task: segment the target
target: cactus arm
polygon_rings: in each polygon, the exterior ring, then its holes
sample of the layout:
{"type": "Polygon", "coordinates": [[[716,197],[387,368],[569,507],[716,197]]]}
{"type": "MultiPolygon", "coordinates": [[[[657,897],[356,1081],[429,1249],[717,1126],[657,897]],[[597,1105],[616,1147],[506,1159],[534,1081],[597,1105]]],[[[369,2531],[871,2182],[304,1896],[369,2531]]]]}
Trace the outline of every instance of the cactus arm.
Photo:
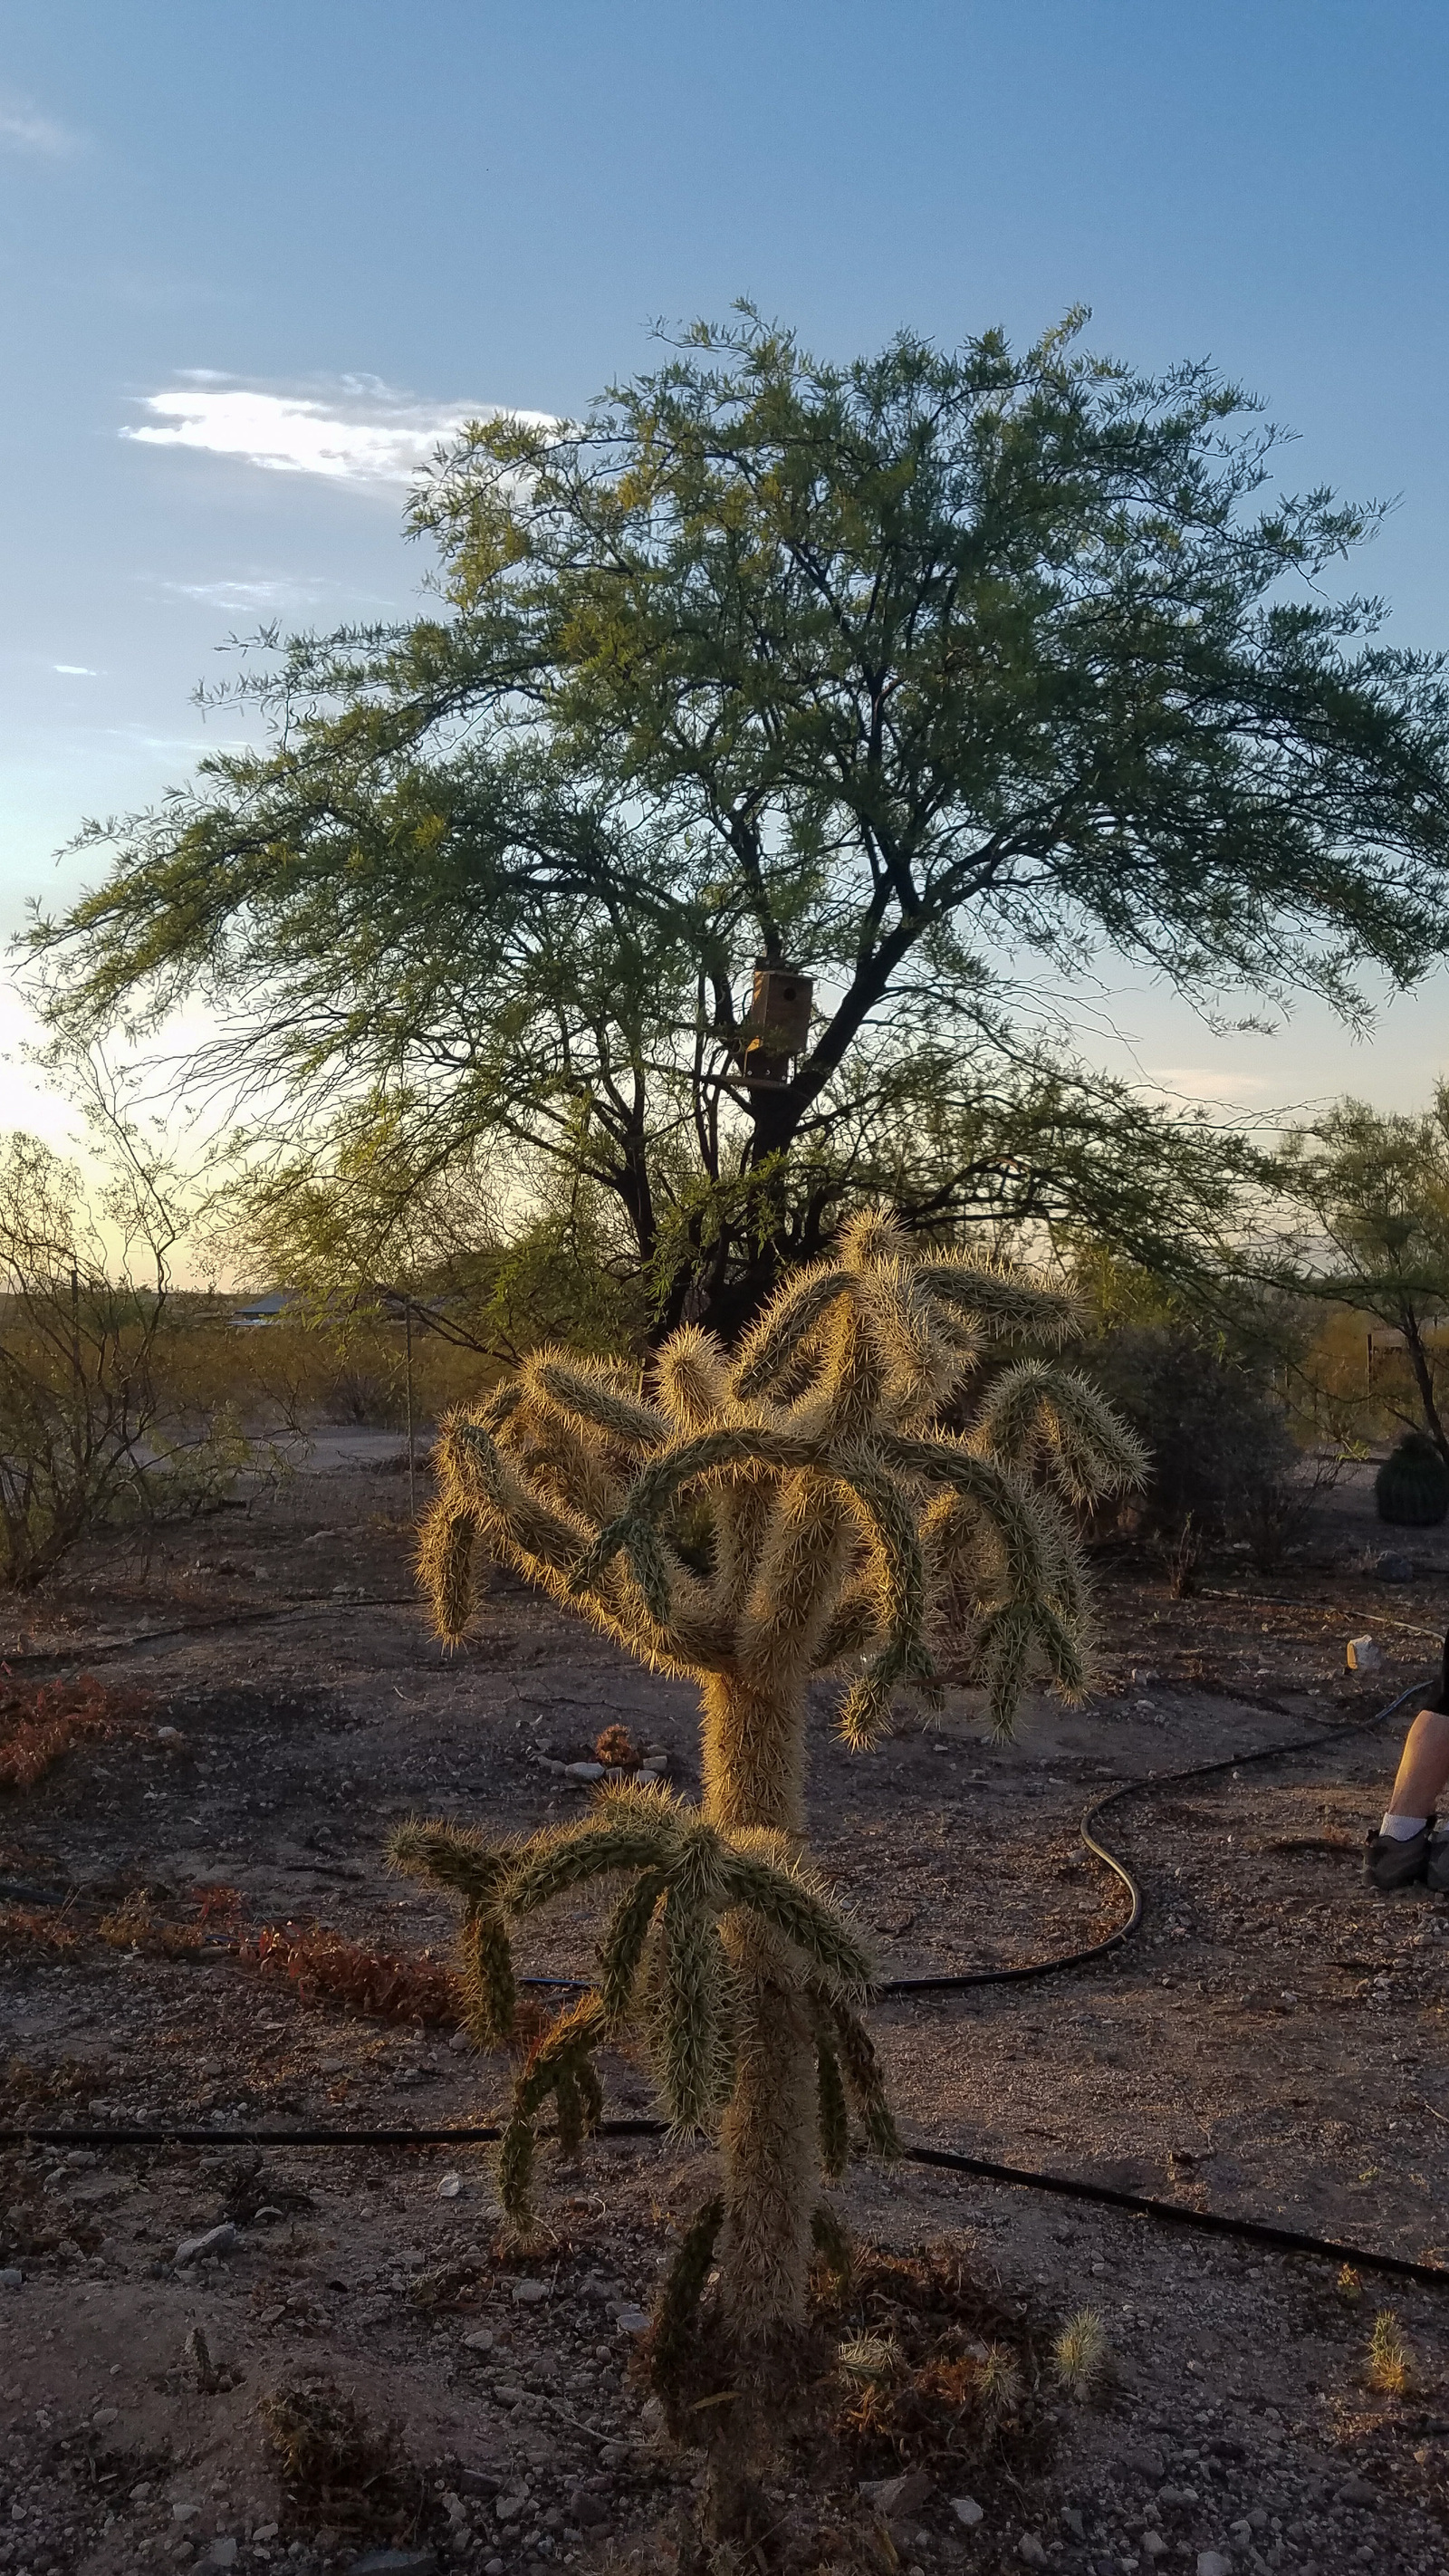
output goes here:
{"type": "Polygon", "coordinates": [[[1050,1468],[1070,1498],[1079,1501],[1142,1484],[1147,1468],[1146,1451],[1082,1375],[1036,1359],[1024,1359],[1001,1373],[986,1393],[976,1434],[981,1449],[1011,1464],[1027,1463],[1039,1445],[1045,1448],[1050,1468]]]}
{"type": "Polygon", "coordinates": [[[474,1554],[485,1533],[484,1519],[474,1510],[440,1501],[425,1517],[419,1529],[415,1568],[418,1584],[430,1602],[438,1635],[448,1644],[457,1644],[465,1633],[475,1605],[474,1554]]]}
{"type": "Polygon", "coordinates": [[[501,1901],[506,1914],[517,1919],[532,1914],[575,1887],[597,1878],[626,1871],[667,1869],[675,1838],[668,1818],[662,1815],[651,1821],[610,1814],[606,1807],[578,1827],[542,1837],[524,1851],[503,1887],[501,1901]]]}
{"type": "Polygon", "coordinates": [[[517,1988],[510,1945],[502,1918],[494,1909],[479,1905],[469,1907],[459,1936],[465,2025],[483,2048],[505,2047],[513,2036],[516,2024],[517,1988]]]}
{"type": "Polygon", "coordinates": [[[750,1846],[756,1837],[743,1835],[733,1846],[724,1874],[728,1903],[749,1910],[809,1960],[817,1984],[831,1993],[867,1994],[873,1980],[873,1961],[868,1950],[841,1914],[801,1874],[750,1846]]]}
{"type": "Polygon", "coordinates": [[[664,1872],[647,1872],[619,1900],[600,1943],[598,1953],[598,1989],[609,2027],[615,2030],[627,2022],[633,2006],[645,1950],[659,1900],[668,1883],[664,1872]]]}
{"type": "Polygon", "coordinates": [[[648,1454],[665,1444],[673,1428],[662,1412],[622,1393],[601,1369],[591,1369],[572,1357],[566,1359],[556,1354],[540,1354],[529,1360],[524,1380],[576,1429],[603,1432],[610,1440],[636,1453],[648,1454]]]}
{"type": "Polygon", "coordinates": [[[655,1362],[655,1381],[662,1408],[673,1428],[697,1433],[718,1420],[729,1404],[730,1376],[723,1348],[716,1336],[689,1325],[675,1332],[662,1347],[655,1362]]]}
{"type": "Polygon", "coordinates": [[[847,2102],[838,2058],[829,2033],[822,2026],[816,2033],[819,2094],[819,2124],[822,2169],[829,2179],[839,2179],[845,2173],[849,2148],[847,2102]]]}
{"type": "Polygon", "coordinates": [[[841,1576],[854,1551],[854,1515],[843,1508],[835,1477],[805,1470],[781,1479],[768,1522],[762,1527],[755,1577],[736,1620],[740,1667],[765,1680],[808,1665],[839,1588],[841,1576]]]}
{"type": "Polygon", "coordinates": [[[990,1519],[1000,1539],[1008,1578],[1015,1595],[1026,1596],[1042,1592],[1048,1580],[1040,1521],[1031,1492],[994,1459],[977,1455],[952,1440],[888,1436],[880,1443],[885,1460],[915,1482],[945,1484],[975,1503],[990,1519]]]}
{"type": "Polygon", "coordinates": [[[839,1998],[823,1995],[819,1999],[829,2013],[836,2035],[846,2087],[863,2126],[869,2151],[884,2158],[896,2158],[902,2151],[874,2046],[865,2027],[839,1998]]]}
{"type": "Polygon", "coordinates": [[[806,1339],[814,1332],[832,1304],[848,1291],[848,1282],[836,1268],[824,1265],[798,1273],[777,1295],[742,1342],[731,1377],[736,1397],[747,1401],[777,1391],[806,1339]]]}
{"type": "Polygon", "coordinates": [[[724,2029],[728,1974],[718,1930],[709,1912],[676,1886],[670,1889],[664,1906],[661,1946],[652,2001],[651,2058],[673,2130],[680,2134],[712,2128],[727,2081],[728,2059],[724,2029]]]}
{"type": "Polygon", "coordinates": [[[945,1258],[922,1261],[917,1272],[922,1292],[929,1298],[981,1322],[1000,1333],[1021,1332],[1059,1343],[1081,1331],[1083,1318],[1080,1302],[1071,1294],[1020,1274],[945,1258]]]}
{"type": "Polygon", "coordinates": [[[877,1591],[867,1577],[855,1582],[842,1594],[816,1647],[811,1664],[812,1672],[826,1672],[847,1655],[859,1652],[876,1643],[881,1631],[881,1612],[877,1591]]]}
{"type": "Polygon", "coordinates": [[[522,1848],[516,1843],[488,1844],[479,1832],[445,1823],[411,1820],[395,1829],[388,1847],[389,1865],[403,1874],[431,1880],[456,1891],[473,1904],[492,1904],[522,1848]]]}
{"type": "Polygon", "coordinates": [[[535,2047],[516,2081],[512,2114],[501,2145],[498,2168],[500,2196],[509,2219],[522,2235],[532,2231],[531,2183],[536,2151],[534,2122],[551,2093],[558,2104],[560,2141],[565,2152],[574,2152],[603,2105],[601,2091],[591,2061],[593,2050],[606,2032],[600,1999],[591,1994],[559,2017],[535,2047]]]}

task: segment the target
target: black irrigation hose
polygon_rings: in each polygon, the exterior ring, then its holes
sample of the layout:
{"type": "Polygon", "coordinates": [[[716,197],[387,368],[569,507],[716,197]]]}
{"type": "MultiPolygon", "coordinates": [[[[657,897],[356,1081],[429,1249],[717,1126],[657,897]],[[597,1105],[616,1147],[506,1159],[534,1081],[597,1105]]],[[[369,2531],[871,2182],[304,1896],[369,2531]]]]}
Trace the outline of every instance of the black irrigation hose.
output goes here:
{"type": "Polygon", "coordinates": [[[371,1607],[419,1606],[416,1592],[403,1596],[370,1596],[344,1593],[310,1595],[280,1606],[263,1609],[238,1609],[212,1618],[170,1628],[160,1628],[86,1645],[75,1643],[46,1650],[15,1651],[0,1657],[0,1669],[39,1664],[80,1663],[84,1669],[99,1659],[141,1648],[150,1643],[197,1636],[246,1625],[265,1623],[297,1615],[323,1615],[329,1611],[352,1612],[371,1607]]]}
{"type": "MultiPolygon", "coordinates": [[[[1339,2262],[1430,2287],[1449,2287],[1449,2268],[1217,2212],[1201,2210],[1079,2178],[1019,2168],[945,2149],[916,2146],[902,2150],[907,2163],[1041,2192],[1279,2251],[1339,2262]]],[[[327,2148],[432,2147],[495,2144],[502,2134],[496,2124],[430,2129],[225,2129],[138,2125],[128,2128],[21,2126],[0,2128],[0,2147],[38,2145],[96,2148],[174,2146],[327,2148]]],[[[1072,1953],[1014,1968],[971,1972],[959,1976],[891,1981],[876,1990],[878,1999],[1031,1979],[1077,1967],[1121,1945],[1139,1925],[1144,1910],[1141,1889],[1128,1867],[1095,1838],[1091,1828],[1108,1808],[1142,1791],[1169,1787],[1303,1751],[1306,1739],[1295,1737],[1218,1760],[1122,1784],[1089,1807],[1080,1826],[1084,1843],[1117,1875],[1132,1899],[1128,1919],[1104,1940],[1072,1953]]],[[[1388,1719],[1423,1687],[1417,1680],[1367,1719],[1354,1720],[1306,1743],[1319,1744],[1366,1731],[1388,1719]]],[[[596,2133],[605,2138],[657,2138],[670,2134],[665,2123],[645,2119],[602,2121],[596,2133]]],[[[561,1977],[532,1977],[521,1983],[580,1991],[586,1981],[561,1977]]]]}
{"type": "MultiPolygon", "coordinates": [[[[1449,2287],[1449,2268],[1216,2212],[1205,2211],[1083,2179],[1021,2168],[927,2146],[906,2146],[900,2161],[1010,2186],[1027,2188],[1289,2253],[1336,2261],[1431,2287],[1449,2287]]],[[[497,2144],[503,2132],[493,2124],[449,2128],[238,2130],[138,2126],[127,2130],[38,2127],[0,2130],[0,2145],[142,2146],[331,2148],[456,2147],[497,2144]]],[[[646,2118],[601,2121],[594,2134],[606,2139],[661,2139],[671,2134],[666,2123],[646,2118]]]]}
{"type": "MultiPolygon", "coordinates": [[[[1078,1950],[1015,1966],[887,1981],[873,1989],[876,2002],[922,1994],[959,1992],[992,1985],[1023,1983],[1066,1972],[1101,1958],[1126,1942],[1140,1926],[1144,1904],[1142,1889],[1128,1865],[1097,1839],[1092,1829],[1109,1808],[1144,1792],[1163,1790],[1257,1763],[1284,1757],[1379,1726],[1424,1686],[1417,1680],[1368,1718],[1349,1721],[1316,1737],[1283,1739],[1269,1745],[1165,1774],[1151,1773],[1113,1788],[1084,1812],[1079,1831],[1085,1847],[1115,1875],[1127,1892],[1130,1908],[1124,1920],[1102,1939],[1078,1950]]],[[[541,1975],[520,1978],[521,1984],[558,1991],[587,1992],[591,1982],[585,1978],[541,1975]]]]}

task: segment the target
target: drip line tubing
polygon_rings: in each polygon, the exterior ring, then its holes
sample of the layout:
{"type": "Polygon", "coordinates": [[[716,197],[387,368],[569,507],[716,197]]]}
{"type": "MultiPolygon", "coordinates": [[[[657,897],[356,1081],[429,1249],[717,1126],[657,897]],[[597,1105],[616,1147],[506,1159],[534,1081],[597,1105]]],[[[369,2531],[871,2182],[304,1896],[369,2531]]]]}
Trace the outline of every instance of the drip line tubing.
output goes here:
{"type": "MultiPolygon", "coordinates": [[[[1418,1679],[1370,1717],[1348,1721],[1309,1738],[1293,1737],[1167,1773],[1150,1773],[1117,1786],[1086,1809],[1078,1831],[1086,1848],[1113,1873],[1126,1892],[1129,1912],[1104,1938],[1074,1951],[1019,1965],[883,1981],[871,1991],[875,2003],[923,1994],[961,1992],[987,1986],[1030,1982],[1079,1968],[1116,1950],[1139,1929],[1144,1909],[1143,1890],[1127,1863],[1097,1838],[1094,1828],[1108,1810],[1133,1797],[1236,1771],[1248,1765],[1284,1758],[1369,1730],[1384,1722],[1423,1688],[1418,1679]]],[[[579,1977],[543,1974],[519,1978],[519,1984],[568,1992],[589,1992],[592,1981],[579,1977]]]]}
{"type": "MultiPolygon", "coordinates": [[[[1003,2185],[1033,2190],[1283,2252],[1330,2260],[1432,2287],[1449,2289],[1449,2269],[1345,2242],[1173,2202],[1076,2177],[1012,2166],[946,2149],[907,2144],[898,2161],[1003,2185]]],[[[458,2147],[498,2144],[503,2133],[496,2124],[435,2128],[222,2129],[137,2126],[129,2129],[33,2127],[0,2129],[0,2146],[24,2144],[122,2148],[178,2146],[214,2149],[253,2147],[347,2149],[458,2147]]],[[[601,2121],[593,2134],[603,2139],[658,2140],[671,2135],[666,2123],[646,2118],[601,2121]]]]}
{"type": "MultiPolygon", "coordinates": [[[[902,2162],[1042,2193],[1280,2252],[1333,2261],[1433,2288],[1449,2288],[1449,2268],[1228,2214],[1195,2208],[1077,2177],[1011,2166],[955,2150],[916,2145],[903,2148],[902,2162]]],[[[1092,1829],[1105,1812],[1128,1797],[1299,1753],[1306,1747],[1364,1732],[1388,1719],[1423,1687],[1417,1680],[1377,1712],[1309,1739],[1295,1737],[1180,1770],[1125,1782],[1089,1807],[1080,1824],[1083,1842],[1120,1880],[1130,1899],[1129,1915],[1109,1936],[1078,1951],[1017,1967],[887,1982],[876,1990],[876,2000],[1028,1980],[1080,1966],[1118,1948],[1139,1926],[1144,1908],[1141,1888],[1127,1864],[1097,1839],[1092,1829]]],[[[217,2149],[280,2148],[350,2150],[473,2146],[499,2143],[502,2132],[493,2124],[431,2128],[233,2128],[139,2124],[126,2127],[27,2125],[0,2126],[0,2147],[51,2146],[100,2150],[178,2146],[217,2149]]],[[[607,2139],[656,2139],[670,2135],[666,2124],[652,2119],[617,2119],[600,2122],[595,2134],[607,2139]]],[[[520,1983],[578,1992],[587,1980],[536,1975],[520,1983]]]]}

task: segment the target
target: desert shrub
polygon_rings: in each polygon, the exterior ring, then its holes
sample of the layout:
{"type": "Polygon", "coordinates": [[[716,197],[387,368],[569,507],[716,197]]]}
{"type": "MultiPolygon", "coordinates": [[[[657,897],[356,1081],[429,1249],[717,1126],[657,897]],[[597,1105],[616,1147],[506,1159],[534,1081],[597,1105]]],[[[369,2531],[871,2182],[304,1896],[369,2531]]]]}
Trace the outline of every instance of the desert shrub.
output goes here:
{"type": "Polygon", "coordinates": [[[1406,1433],[1376,1474],[1374,1490],[1378,1516],[1387,1523],[1406,1526],[1430,1526],[1442,1523],[1449,1514],[1449,1471],[1428,1433],[1412,1430],[1406,1433]]]}
{"type": "MultiPolygon", "coordinates": [[[[223,1405],[196,1416],[167,1398],[167,1353],[185,1329],[184,1311],[171,1296],[165,1268],[169,1237],[159,1222],[138,1238],[152,1275],[145,1285],[130,1274],[125,1251],[114,1266],[76,1171],[33,1138],[15,1134],[0,1144],[0,1585],[26,1589],[45,1579],[91,1531],[202,1509],[228,1488],[249,1454],[231,1409],[223,1405]]],[[[112,1192],[100,1211],[113,1225],[126,1213],[112,1192]]],[[[154,1216],[154,1193],[142,1192],[144,1211],[154,1216]]]]}
{"type": "Polygon", "coordinates": [[[1244,1366],[1217,1354],[1182,1324],[1126,1326],[1102,1336],[1087,1360],[1090,1372],[1151,1454],[1148,1484],[1117,1515],[1181,1556],[1184,1532],[1200,1540],[1246,1539],[1261,1560],[1272,1562],[1290,1540],[1302,1497],[1300,1455],[1274,1399],[1244,1366]]]}
{"type": "Polygon", "coordinates": [[[266,2394],[259,2403],[265,2441],[280,2480],[284,2529],[311,2532],[325,2525],[352,2538],[415,2539],[428,2514],[428,2484],[407,2456],[397,2425],[373,2426],[353,2395],[318,2377],[309,2377],[266,2394]]]}

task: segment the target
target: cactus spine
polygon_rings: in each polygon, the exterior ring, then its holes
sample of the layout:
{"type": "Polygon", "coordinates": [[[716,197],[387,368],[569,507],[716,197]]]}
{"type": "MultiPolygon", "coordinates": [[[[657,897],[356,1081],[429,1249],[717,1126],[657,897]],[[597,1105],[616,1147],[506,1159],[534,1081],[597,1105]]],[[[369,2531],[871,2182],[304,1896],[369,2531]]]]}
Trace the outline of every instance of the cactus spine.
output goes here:
{"type": "Polygon", "coordinates": [[[973,1652],[1004,1733],[1034,1672],[1074,1696],[1085,1682],[1089,1605],[1068,1507],[1140,1477],[1142,1454],[1099,1396],[1051,1355],[988,1366],[1000,1337],[1054,1351],[1076,1326],[1070,1298],[1026,1274],[959,1259],[916,1258],[887,1219],[864,1217],[847,1233],[839,1256],[788,1282],[734,1355],[690,1328],[659,1354],[647,1400],[624,1369],[542,1352],[483,1406],[450,1417],[439,1444],[440,1496],[423,1533],[420,1566],[443,1637],[461,1637],[472,1609],[472,1554],[479,1543],[658,1668],[698,1679],[703,1707],[703,1802],[697,1814],[660,1789],[607,1788],[585,1820],[505,1852],[491,1871],[475,1839],[435,1825],[406,1829],[395,1845],[399,1864],[454,1887],[467,1903],[477,2027],[499,2035],[512,1998],[504,1925],[589,1879],[626,1881],[601,1947],[599,1992],[536,2047],[520,2079],[500,2177],[513,2218],[528,2222],[534,2118],[550,2093],[569,2139],[590,2121],[597,2099],[584,2072],[592,2042],[633,2015],[644,2025],[662,2098],[678,2126],[717,2132],[722,2150],[721,2319],[741,2391],[724,2440],[735,2484],[764,2424],[763,2393],[802,2324],[820,2169],[840,2170],[848,2100],[872,2151],[889,2152],[894,2136],[870,2041],[854,2010],[870,1992],[870,1955],[803,1866],[806,1691],[815,1674],[849,1673],[839,1728],[854,1747],[879,1738],[898,1688],[934,1689],[933,1639],[944,1624],[973,1652]],[[709,1527],[707,1571],[697,1571],[701,1509],[709,1527]]]}

